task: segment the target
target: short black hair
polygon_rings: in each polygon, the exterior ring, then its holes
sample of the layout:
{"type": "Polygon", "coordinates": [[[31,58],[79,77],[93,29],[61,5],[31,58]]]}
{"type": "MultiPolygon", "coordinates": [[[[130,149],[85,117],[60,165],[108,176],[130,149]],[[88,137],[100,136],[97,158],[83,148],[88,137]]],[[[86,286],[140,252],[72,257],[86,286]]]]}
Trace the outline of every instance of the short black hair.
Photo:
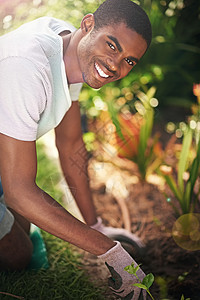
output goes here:
{"type": "Polygon", "coordinates": [[[151,24],[147,15],[145,11],[138,5],[130,0],[107,0],[102,3],[94,13],[95,25],[93,30],[97,30],[105,26],[116,24],[122,22],[126,24],[128,28],[133,30],[142,36],[147,43],[147,48],[151,44],[152,34],[151,24]]]}

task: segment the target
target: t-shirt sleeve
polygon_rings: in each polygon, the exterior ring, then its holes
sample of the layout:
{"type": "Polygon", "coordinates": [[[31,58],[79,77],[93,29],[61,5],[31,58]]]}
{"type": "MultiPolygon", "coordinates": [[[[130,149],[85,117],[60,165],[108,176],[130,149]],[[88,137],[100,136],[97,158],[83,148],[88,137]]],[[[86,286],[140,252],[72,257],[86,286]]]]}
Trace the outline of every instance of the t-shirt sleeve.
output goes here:
{"type": "Polygon", "coordinates": [[[0,132],[11,137],[21,140],[28,141],[36,140],[38,124],[41,115],[44,110],[46,103],[47,86],[44,81],[44,77],[35,65],[28,59],[20,57],[10,57],[1,61],[0,62],[0,132]]]}
{"type": "Polygon", "coordinates": [[[79,95],[82,87],[82,83],[77,83],[75,84],[71,84],[69,88],[69,90],[72,102],[73,101],[75,101],[79,99],[79,95]]]}

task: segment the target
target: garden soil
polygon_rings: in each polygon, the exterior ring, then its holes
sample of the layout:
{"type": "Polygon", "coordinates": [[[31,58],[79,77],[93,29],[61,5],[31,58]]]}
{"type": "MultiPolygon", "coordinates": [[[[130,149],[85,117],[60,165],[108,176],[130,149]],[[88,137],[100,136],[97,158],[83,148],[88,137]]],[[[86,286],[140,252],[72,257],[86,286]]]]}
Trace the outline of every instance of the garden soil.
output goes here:
{"type": "MultiPolygon", "coordinates": [[[[200,300],[200,251],[191,251],[185,250],[175,242],[172,233],[176,219],[174,211],[164,195],[166,188],[162,180],[156,175],[150,176],[148,181],[141,182],[137,173],[136,165],[132,162],[114,157],[109,157],[108,149],[100,149],[100,146],[97,153],[90,159],[89,166],[89,172],[91,187],[97,211],[106,225],[118,228],[125,228],[130,227],[131,232],[137,235],[144,244],[143,251],[138,251],[130,247],[126,248],[139,264],[146,274],[153,273],[155,277],[155,280],[151,290],[155,300],[167,299],[172,300],[180,300],[182,295],[186,298],[193,300],[200,300]]],[[[84,253],[83,263],[91,278],[98,282],[102,286],[107,286],[107,278],[109,274],[104,266],[92,255],[84,253]]],[[[107,290],[105,294],[105,299],[117,299],[107,290]]]]}

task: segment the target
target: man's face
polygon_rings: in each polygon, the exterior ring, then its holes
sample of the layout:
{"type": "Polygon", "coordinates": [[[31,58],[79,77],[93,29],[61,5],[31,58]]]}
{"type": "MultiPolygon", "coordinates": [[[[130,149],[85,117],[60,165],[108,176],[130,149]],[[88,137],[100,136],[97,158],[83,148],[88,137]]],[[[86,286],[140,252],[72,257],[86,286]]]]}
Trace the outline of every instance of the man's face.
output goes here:
{"type": "Polygon", "coordinates": [[[77,51],[80,70],[82,74],[83,80],[85,82],[90,86],[94,88],[99,88],[108,83],[125,77],[144,54],[147,48],[147,44],[143,37],[128,27],[123,23],[106,26],[101,28],[97,31],[93,30],[89,32],[80,40],[77,51]]]}

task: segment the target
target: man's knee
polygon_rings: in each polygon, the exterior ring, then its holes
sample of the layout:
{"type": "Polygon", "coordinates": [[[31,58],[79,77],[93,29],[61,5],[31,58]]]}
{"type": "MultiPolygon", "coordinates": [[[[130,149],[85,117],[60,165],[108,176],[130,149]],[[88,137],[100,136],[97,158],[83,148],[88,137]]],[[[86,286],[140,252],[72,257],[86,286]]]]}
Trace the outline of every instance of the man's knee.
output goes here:
{"type": "Polygon", "coordinates": [[[0,269],[3,270],[21,270],[25,269],[28,265],[31,259],[32,253],[33,248],[32,243],[29,237],[26,233],[18,223],[19,222],[15,221],[10,232],[3,237],[0,241],[0,269]]]}

